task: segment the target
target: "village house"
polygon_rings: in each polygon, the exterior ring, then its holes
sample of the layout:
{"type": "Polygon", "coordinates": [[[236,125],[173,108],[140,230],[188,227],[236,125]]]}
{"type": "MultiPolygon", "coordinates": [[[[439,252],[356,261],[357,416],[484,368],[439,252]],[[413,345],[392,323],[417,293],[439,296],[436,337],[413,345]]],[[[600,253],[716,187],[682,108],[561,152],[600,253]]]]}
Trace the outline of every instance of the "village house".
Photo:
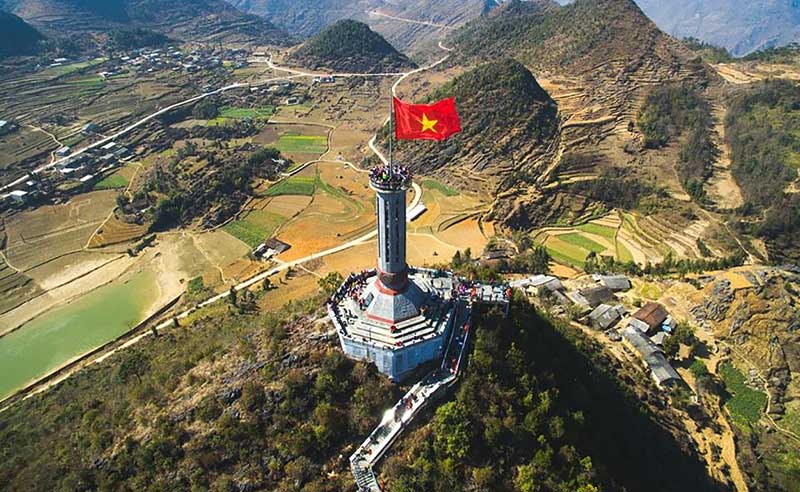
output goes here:
{"type": "Polygon", "coordinates": [[[634,313],[629,324],[638,330],[643,333],[654,333],[661,330],[662,326],[668,317],[668,313],[664,307],[654,302],[648,302],[634,313]]]}
{"type": "Polygon", "coordinates": [[[13,205],[20,206],[25,204],[29,198],[29,192],[22,190],[14,190],[6,195],[7,200],[13,205]]]}
{"type": "Polygon", "coordinates": [[[594,287],[583,289],[569,293],[567,296],[574,304],[583,309],[586,310],[594,309],[601,304],[615,301],[616,299],[613,293],[608,287],[601,286],[594,287]]]}
{"type": "Polygon", "coordinates": [[[0,120],[0,135],[4,135],[12,132],[17,130],[18,126],[14,122],[6,120],[0,120]]]}
{"type": "Polygon", "coordinates": [[[626,313],[626,309],[621,305],[612,306],[608,304],[600,304],[588,316],[592,326],[596,329],[605,331],[616,325],[626,313]]]}
{"type": "Polygon", "coordinates": [[[666,358],[663,352],[657,345],[638,330],[629,326],[622,330],[623,344],[635,353],[640,356],[646,368],[650,370],[651,377],[658,387],[662,388],[676,384],[681,380],[678,374],[666,358]]]}
{"type": "Polygon", "coordinates": [[[97,124],[90,122],[83,126],[81,130],[84,134],[88,134],[97,133],[100,129],[100,128],[97,124]]]}
{"type": "Polygon", "coordinates": [[[615,292],[628,291],[631,287],[631,282],[625,275],[599,275],[593,275],[593,279],[601,285],[606,287],[615,292]]]}
{"type": "Polygon", "coordinates": [[[530,294],[541,297],[541,296],[551,292],[562,291],[564,287],[561,281],[557,278],[553,276],[539,274],[522,280],[510,283],[513,287],[525,289],[530,294]]]}

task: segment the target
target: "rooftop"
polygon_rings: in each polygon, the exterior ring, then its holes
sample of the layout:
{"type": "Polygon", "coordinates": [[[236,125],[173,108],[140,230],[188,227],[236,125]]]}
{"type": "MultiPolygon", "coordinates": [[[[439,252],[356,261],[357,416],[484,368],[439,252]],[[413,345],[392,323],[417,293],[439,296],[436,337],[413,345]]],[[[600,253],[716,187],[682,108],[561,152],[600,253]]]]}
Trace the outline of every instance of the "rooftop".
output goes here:
{"type": "Polygon", "coordinates": [[[664,307],[654,302],[647,302],[644,306],[634,313],[632,317],[645,323],[649,326],[650,330],[660,326],[665,321],[668,316],[668,313],[664,307]]]}
{"type": "Polygon", "coordinates": [[[594,275],[593,278],[602,285],[607,287],[613,291],[623,291],[631,289],[631,282],[625,275],[594,275]]]}

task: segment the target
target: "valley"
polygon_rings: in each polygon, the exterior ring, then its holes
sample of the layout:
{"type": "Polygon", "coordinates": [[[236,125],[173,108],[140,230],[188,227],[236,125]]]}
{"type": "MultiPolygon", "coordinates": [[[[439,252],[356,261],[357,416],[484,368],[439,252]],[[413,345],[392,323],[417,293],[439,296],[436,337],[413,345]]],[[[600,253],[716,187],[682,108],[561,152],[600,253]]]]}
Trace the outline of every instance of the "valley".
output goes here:
{"type": "Polygon", "coordinates": [[[563,7],[551,2],[361,2],[203,1],[197,13],[182,3],[158,21],[139,15],[140,1],[122,0],[101,8],[87,1],[78,24],[71,6],[42,17],[29,1],[1,3],[49,38],[66,28],[95,48],[55,59],[48,40],[33,41],[44,51],[11,58],[0,79],[0,431],[22,451],[1,450],[0,480],[17,490],[43,479],[30,463],[38,462],[53,490],[141,490],[145,483],[175,490],[355,490],[347,458],[410,383],[382,380],[374,365],[349,361],[340,354],[336,326],[321,307],[347,274],[374,269],[379,232],[372,169],[394,159],[415,176],[406,201],[408,264],[492,285],[509,285],[510,318],[476,307],[469,363],[448,396],[408,430],[373,471],[382,490],[579,490],[790,491],[798,469],[800,420],[797,341],[800,248],[796,247],[800,152],[796,61],[774,53],[713,63],[694,45],[665,35],[629,0],[580,0],[563,7]],[[454,97],[462,130],[444,142],[392,141],[389,113],[391,96],[420,103],[454,97]],[[45,464],[42,428],[23,425],[25,411],[43,423],[58,415],[77,430],[87,462],[45,464]],[[625,433],[616,412],[650,440],[642,455],[642,437],[625,433]],[[655,466],[660,463],[683,472],[671,483],[655,466]],[[109,44],[144,40],[156,45],[130,48],[109,44]]]}

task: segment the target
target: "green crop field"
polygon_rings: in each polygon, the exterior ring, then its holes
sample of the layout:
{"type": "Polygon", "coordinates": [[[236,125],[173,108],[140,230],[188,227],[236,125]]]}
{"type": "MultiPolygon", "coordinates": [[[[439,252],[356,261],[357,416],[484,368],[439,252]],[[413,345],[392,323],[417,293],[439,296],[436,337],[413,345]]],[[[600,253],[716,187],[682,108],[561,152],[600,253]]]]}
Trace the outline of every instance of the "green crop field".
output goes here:
{"type": "Polygon", "coordinates": [[[257,108],[247,108],[227,106],[220,109],[219,117],[233,119],[245,119],[249,118],[254,119],[266,119],[272,116],[275,110],[275,106],[265,106],[257,108]]]}
{"type": "Polygon", "coordinates": [[[283,134],[278,140],[275,147],[284,153],[298,153],[321,154],[327,151],[327,136],[283,134]]]}
{"type": "Polygon", "coordinates": [[[245,218],[229,223],[222,228],[227,232],[251,247],[256,247],[274,234],[278,227],[286,221],[286,217],[263,210],[255,210],[248,213],[245,218]]]}
{"type": "Polygon", "coordinates": [[[617,252],[618,260],[624,262],[633,262],[634,258],[631,252],[621,243],[617,242],[616,244],[617,248],[617,252]]]}
{"type": "Polygon", "coordinates": [[[314,177],[298,176],[294,176],[280,182],[266,190],[264,194],[266,196],[296,195],[311,196],[315,193],[315,184],[316,180],[314,177]]]}
{"type": "Polygon", "coordinates": [[[569,244],[577,247],[583,250],[588,254],[589,251],[593,251],[596,253],[600,253],[606,250],[605,247],[578,233],[570,233],[557,236],[558,239],[569,244]]]}
{"type": "Polygon", "coordinates": [[[726,409],[728,410],[734,422],[744,427],[747,427],[757,422],[760,418],[767,402],[767,397],[766,393],[752,389],[745,384],[746,379],[744,374],[729,362],[720,365],[720,374],[727,390],[732,396],[725,404],[726,409]]]}
{"type": "Polygon", "coordinates": [[[458,191],[443,184],[437,181],[431,179],[423,180],[423,187],[440,192],[444,195],[450,197],[459,195],[458,191]]]}
{"type": "Polygon", "coordinates": [[[568,265],[583,268],[585,262],[584,260],[580,260],[574,257],[564,254],[562,250],[551,247],[552,246],[544,245],[547,251],[551,258],[557,262],[568,265]]]}
{"type": "Polygon", "coordinates": [[[610,240],[612,242],[614,242],[616,235],[616,229],[613,228],[592,223],[586,223],[577,227],[582,231],[600,236],[610,240]]]}
{"type": "Polygon", "coordinates": [[[118,174],[113,174],[96,183],[92,189],[96,190],[117,189],[126,187],[129,183],[128,179],[118,174]]]}
{"type": "Polygon", "coordinates": [[[561,240],[561,236],[550,236],[544,241],[544,245],[553,259],[562,263],[582,268],[585,263],[585,259],[588,251],[575,245],[561,240]]]}
{"type": "Polygon", "coordinates": [[[62,143],[64,146],[73,147],[79,143],[84,140],[84,135],[80,133],[77,133],[67,138],[62,140],[62,143]]]}

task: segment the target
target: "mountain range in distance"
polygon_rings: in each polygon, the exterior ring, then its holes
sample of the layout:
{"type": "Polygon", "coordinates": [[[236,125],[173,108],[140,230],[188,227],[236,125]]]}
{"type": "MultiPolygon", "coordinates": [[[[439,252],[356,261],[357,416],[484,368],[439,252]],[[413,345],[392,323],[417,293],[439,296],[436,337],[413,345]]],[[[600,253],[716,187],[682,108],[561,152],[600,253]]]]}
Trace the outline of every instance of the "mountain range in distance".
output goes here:
{"type": "MultiPolygon", "coordinates": [[[[696,38],[708,43],[725,48],[734,56],[743,56],[754,51],[786,45],[800,40],[800,3],[796,0],[674,0],[667,2],[660,0],[635,0],[642,10],[664,31],[678,38],[696,38]]],[[[557,0],[561,5],[570,3],[574,0],[557,0]]]]}
{"type": "Polygon", "coordinates": [[[145,28],[181,40],[201,41],[248,42],[282,45],[293,42],[292,37],[263,18],[242,12],[223,0],[0,0],[0,10],[9,12],[23,19],[45,36],[54,38],[67,36],[103,34],[116,29],[145,28]]]}

